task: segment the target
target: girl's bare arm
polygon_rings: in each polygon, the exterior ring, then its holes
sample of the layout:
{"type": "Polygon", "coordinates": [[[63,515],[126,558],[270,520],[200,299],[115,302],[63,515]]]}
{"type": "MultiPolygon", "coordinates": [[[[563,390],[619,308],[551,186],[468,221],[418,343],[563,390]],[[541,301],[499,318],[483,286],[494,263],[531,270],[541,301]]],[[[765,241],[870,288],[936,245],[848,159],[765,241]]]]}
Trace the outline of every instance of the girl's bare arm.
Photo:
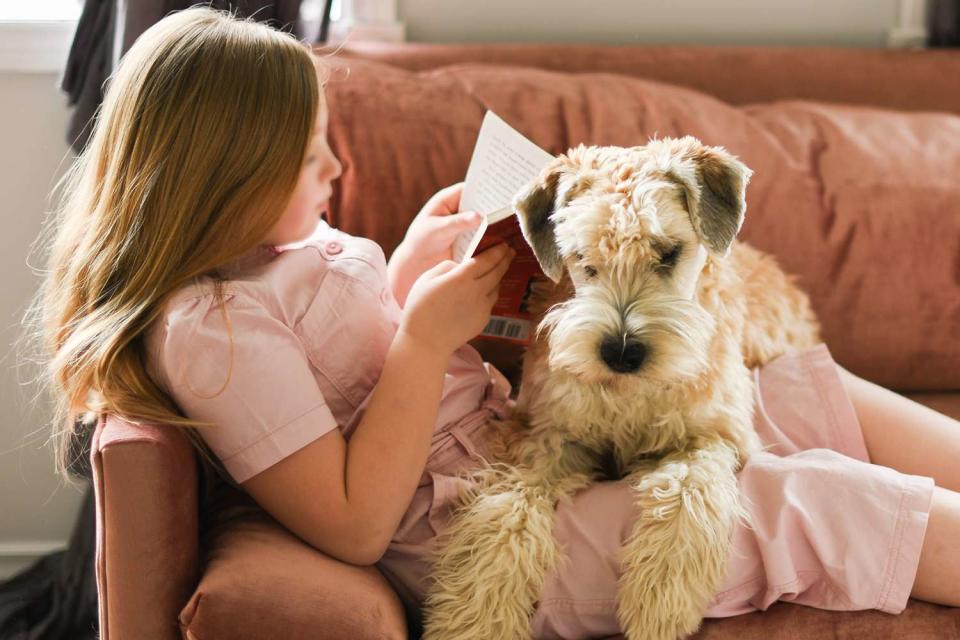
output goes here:
{"type": "Polygon", "coordinates": [[[391,347],[371,401],[349,442],[335,429],[243,483],[243,488],[265,509],[279,521],[311,545],[341,560],[360,565],[372,564],[380,558],[412,498],[427,459],[449,355],[416,343],[414,338],[399,332],[391,347]]]}
{"type": "Polygon", "coordinates": [[[401,324],[393,340],[371,401],[348,444],[336,428],[242,484],[252,497],[284,525],[318,549],[354,564],[372,564],[382,556],[413,496],[427,460],[438,411],[445,372],[453,352],[482,329],[488,319],[503,276],[514,253],[505,243],[459,264],[444,262],[425,272],[410,291],[401,324]]]}

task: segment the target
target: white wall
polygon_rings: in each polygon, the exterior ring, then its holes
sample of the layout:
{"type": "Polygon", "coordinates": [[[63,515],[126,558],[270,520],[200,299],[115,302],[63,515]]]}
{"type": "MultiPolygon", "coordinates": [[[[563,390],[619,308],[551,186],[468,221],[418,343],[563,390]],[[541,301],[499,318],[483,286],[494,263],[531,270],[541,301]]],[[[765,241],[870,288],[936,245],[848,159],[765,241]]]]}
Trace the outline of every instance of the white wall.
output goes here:
{"type": "MultiPolygon", "coordinates": [[[[896,0],[722,0],[601,0],[588,3],[574,0],[487,0],[481,3],[398,0],[399,16],[406,24],[408,40],[442,42],[513,41],[623,43],[660,43],[827,44],[857,46],[883,46],[895,18],[896,0]]],[[[0,73],[0,214],[3,222],[0,244],[0,344],[9,345],[16,337],[23,308],[39,282],[25,264],[28,248],[39,231],[48,193],[71,159],[64,138],[69,111],[57,87],[57,72],[0,73]]],[[[50,449],[41,447],[48,433],[45,407],[32,408],[27,401],[35,390],[18,385],[13,354],[7,352],[0,362],[0,411],[6,418],[0,431],[0,578],[67,540],[82,494],[61,484],[53,475],[50,449]]],[[[32,372],[20,371],[21,378],[32,372]]]]}
{"type": "Polygon", "coordinates": [[[0,414],[6,417],[0,429],[0,577],[36,557],[66,544],[82,495],[78,490],[62,485],[53,472],[53,456],[44,443],[49,433],[48,414],[44,402],[32,403],[36,388],[19,384],[34,377],[37,372],[17,360],[18,354],[11,345],[20,335],[22,315],[40,280],[27,265],[27,251],[39,232],[44,213],[49,209],[47,195],[73,158],[64,139],[68,114],[65,97],[57,89],[57,73],[0,73],[0,270],[0,346],[0,414]]]}
{"type": "Polygon", "coordinates": [[[897,18],[898,0],[538,0],[485,0],[481,2],[437,2],[433,0],[397,0],[400,19],[406,22],[407,40],[430,42],[466,42],[499,41],[625,44],[657,44],[661,43],[886,46],[888,32],[897,18]]]}

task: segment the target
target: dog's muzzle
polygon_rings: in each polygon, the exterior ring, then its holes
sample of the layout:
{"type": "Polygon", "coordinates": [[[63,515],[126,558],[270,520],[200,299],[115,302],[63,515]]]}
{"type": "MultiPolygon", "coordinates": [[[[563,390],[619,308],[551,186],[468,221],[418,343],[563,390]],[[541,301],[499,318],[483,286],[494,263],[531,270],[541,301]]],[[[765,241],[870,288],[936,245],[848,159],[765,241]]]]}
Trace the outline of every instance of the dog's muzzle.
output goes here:
{"type": "Polygon", "coordinates": [[[616,337],[606,337],[600,345],[600,356],[610,369],[618,373],[630,373],[636,371],[642,366],[647,354],[647,347],[642,342],[616,337]]]}

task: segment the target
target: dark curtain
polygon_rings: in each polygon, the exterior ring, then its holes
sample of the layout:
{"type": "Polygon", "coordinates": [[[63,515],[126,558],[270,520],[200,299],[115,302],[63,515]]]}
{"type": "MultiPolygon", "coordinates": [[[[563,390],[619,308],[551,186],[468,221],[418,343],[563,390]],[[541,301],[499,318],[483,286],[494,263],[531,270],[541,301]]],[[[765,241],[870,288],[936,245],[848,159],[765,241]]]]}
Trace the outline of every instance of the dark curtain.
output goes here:
{"type": "Polygon", "coordinates": [[[0,585],[0,639],[9,640],[96,640],[98,629],[97,592],[95,574],[95,499],[90,481],[92,477],[89,455],[91,440],[95,426],[79,423],[77,427],[78,438],[72,443],[69,459],[75,462],[67,468],[73,477],[85,481],[85,495],[66,550],[48,554],[0,585]]]}
{"type": "Polygon", "coordinates": [[[933,47],[960,47],[960,0],[929,0],[928,11],[928,46],[933,47]]]}
{"type": "Polygon", "coordinates": [[[299,14],[301,0],[215,0],[204,2],[185,0],[86,0],[75,34],[61,82],[61,89],[68,94],[68,104],[75,107],[68,124],[67,141],[78,154],[84,148],[90,135],[96,112],[104,95],[104,84],[113,72],[119,60],[141,33],[169,13],[196,5],[203,5],[230,11],[241,17],[251,16],[276,28],[289,31],[302,38],[299,14]]]}
{"type": "Polygon", "coordinates": [[[88,483],[84,500],[67,549],[40,558],[35,563],[0,585],[0,638],[7,640],[97,640],[97,595],[94,564],[95,536],[95,511],[93,490],[88,483]]]}

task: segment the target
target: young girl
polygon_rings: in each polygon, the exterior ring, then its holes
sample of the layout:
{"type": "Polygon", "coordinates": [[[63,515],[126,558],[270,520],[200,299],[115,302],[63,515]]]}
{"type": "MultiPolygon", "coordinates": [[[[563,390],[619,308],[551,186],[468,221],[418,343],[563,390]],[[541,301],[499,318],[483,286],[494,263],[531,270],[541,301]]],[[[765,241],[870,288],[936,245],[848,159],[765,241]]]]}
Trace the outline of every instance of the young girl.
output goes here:
{"type": "MultiPolygon", "coordinates": [[[[306,47],[285,34],[208,9],[194,8],[170,15],[144,33],[127,53],[109,87],[91,143],[73,168],[50,252],[50,267],[39,302],[52,379],[60,402],[57,425],[85,412],[186,427],[201,453],[211,450],[226,474],[277,520],[318,550],[352,564],[378,564],[410,607],[421,603],[427,583],[426,548],[444,526],[461,479],[454,472],[481,459],[493,417],[505,416],[511,405],[507,381],[466,344],[484,325],[512,254],[503,244],[457,265],[449,260],[452,237],[479,222],[475,213],[457,213],[461,185],[444,188],[426,203],[388,263],[377,243],[332,229],[321,218],[341,167],[327,143],[327,106],[321,93],[323,72],[306,47]]],[[[721,617],[766,608],[779,598],[826,609],[902,611],[909,595],[935,602],[960,605],[960,469],[960,424],[840,369],[824,346],[783,357],[756,371],[757,428],[770,450],[752,457],[738,477],[755,526],[737,530],[727,577],[707,615],[721,617]]],[[[616,633],[614,554],[636,518],[625,482],[603,482],[559,504],[555,532],[571,561],[548,576],[531,622],[534,635],[577,638],[616,633]]],[[[61,461],[73,428],[57,433],[61,461]]]]}

